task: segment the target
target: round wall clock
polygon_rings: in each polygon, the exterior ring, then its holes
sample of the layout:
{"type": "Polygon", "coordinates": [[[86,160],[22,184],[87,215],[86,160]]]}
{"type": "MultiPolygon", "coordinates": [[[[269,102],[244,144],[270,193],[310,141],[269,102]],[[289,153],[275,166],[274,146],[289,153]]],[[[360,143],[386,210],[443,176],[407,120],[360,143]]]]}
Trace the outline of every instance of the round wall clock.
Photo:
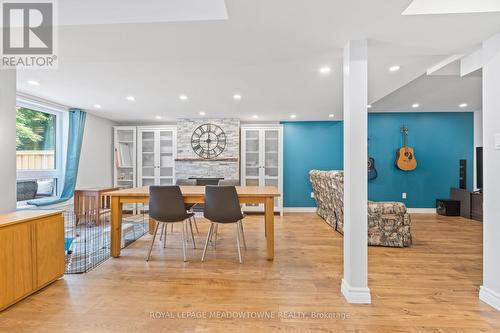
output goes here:
{"type": "Polygon", "coordinates": [[[219,126],[212,124],[209,123],[198,126],[193,132],[191,139],[191,145],[194,153],[204,159],[211,159],[216,157],[224,151],[226,147],[226,136],[223,130],[219,126]]]}

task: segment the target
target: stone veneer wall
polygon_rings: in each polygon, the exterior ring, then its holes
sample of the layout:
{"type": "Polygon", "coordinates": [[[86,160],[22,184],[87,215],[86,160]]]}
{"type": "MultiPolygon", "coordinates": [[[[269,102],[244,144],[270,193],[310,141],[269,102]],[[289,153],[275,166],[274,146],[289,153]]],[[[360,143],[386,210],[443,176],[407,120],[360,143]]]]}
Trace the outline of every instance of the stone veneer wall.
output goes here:
{"type": "Polygon", "coordinates": [[[205,178],[214,177],[219,177],[229,179],[239,179],[240,137],[240,123],[239,119],[228,118],[220,119],[187,119],[183,118],[177,120],[177,156],[175,164],[176,178],[179,179],[193,177],[205,178]],[[225,133],[227,141],[225,151],[214,159],[206,160],[201,158],[193,152],[191,145],[191,137],[194,130],[199,126],[206,123],[210,123],[220,126],[225,133]]]}

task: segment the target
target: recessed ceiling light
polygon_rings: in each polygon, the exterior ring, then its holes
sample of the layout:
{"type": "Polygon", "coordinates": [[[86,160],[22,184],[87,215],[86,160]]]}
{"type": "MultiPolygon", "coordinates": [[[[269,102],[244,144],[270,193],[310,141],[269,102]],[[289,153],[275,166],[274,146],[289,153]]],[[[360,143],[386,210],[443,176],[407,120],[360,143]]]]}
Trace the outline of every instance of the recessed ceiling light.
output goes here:
{"type": "Polygon", "coordinates": [[[39,82],[34,80],[29,80],[26,82],[30,85],[35,86],[39,86],[39,82]]]}
{"type": "Polygon", "coordinates": [[[372,106],[373,105],[369,104],[368,103],[367,108],[372,108],[372,106]]]}
{"type": "Polygon", "coordinates": [[[458,106],[461,108],[465,108],[469,105],[466,103],[462,103],[458,106]]]}
{"type": "Polygon", "coordinates": [[[101,109],[102,106],[99,104],[94,104],[94,106],[93,104],[94,108],[99,109],[101,109]]]}
{"type": "Polygon", "coordinates": [[[181,94],[180,96],[179,94],[179,99],[183,101],[186,101],[188,99],[187,95],[183,94],[181,94]]]}
{"type": "Polygon", "coordinates": [[[257,115],[253,115],[252,118],[257,119],[260,117],[257,115]]]}
{"type": "Polygon", "coordinates": [[[200,111],[199,114],[201,116],[205,116],[206,114],[206,112],[202,111],[200,111]]]}
{"type": "Polygon", "coordinates": [[[128,96],[125,98],[129,101],[135,101],[135,97],[133,96],[128,96]]]}
{"type": "Polygon", "coordinates": [[[242,96],[239,94],[234,94],[233,97],[233,99],[238,101],[242,99],[242,96]]]}
{"type": "Polygon", "coordinates": [[[333,114],[329,114],[328,117],[330,118],[334,118],[335,115],[333,114]]]}
{"type": "Polygon", "coordinates": [[[392,72],[394,72],[399,71],[400,67],[399,65],[394,65],[390,67],[389,66],[389,71],[392,72]]]}
{"type": "Polygon", "coordinates": [[[415,104],[412,104],[412,108],[419,108],[420,106],[421,105],[417,103],[413,103],[415,104]]]}
{"type": "Polygon", "coordinates": [[[295,119],[296,117],[296,115],[295,114],[291,114],[290,117],[290,118],[295,119]]]}
{"type": "Polygon", "coordinates": [[[158,115],[154,117],[156,118],[155,119],[159,120],[163,118],[159,115],[158,115]]]}
{"type": "Polygon", "coordinates": [[[320,74],[324,74],[325,75],[330,73],[331,71],[331,67],[327,66],[323,66],[319,68],[319,72],[320,74]]]}

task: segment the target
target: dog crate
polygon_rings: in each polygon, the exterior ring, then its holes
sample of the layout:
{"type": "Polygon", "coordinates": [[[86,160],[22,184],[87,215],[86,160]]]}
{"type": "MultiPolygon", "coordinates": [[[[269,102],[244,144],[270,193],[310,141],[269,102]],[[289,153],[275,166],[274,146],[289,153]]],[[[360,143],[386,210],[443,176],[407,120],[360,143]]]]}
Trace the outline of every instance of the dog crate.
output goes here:
{"type": "MultiPolygon", "coordinates": [[[[65,274],[78,274],[88,272],[102,263],[110,257],[110,250],[111,246],[110,239],[110,209],[94,209],[82,212],[68,211],[64,212],[65,236],[65,274]]],[[[124,248],[145,234],[148,230],[148,218],[144,213],[133,215],[124,215],[122,222],[122,234],[121,247],[124,248]]]]}

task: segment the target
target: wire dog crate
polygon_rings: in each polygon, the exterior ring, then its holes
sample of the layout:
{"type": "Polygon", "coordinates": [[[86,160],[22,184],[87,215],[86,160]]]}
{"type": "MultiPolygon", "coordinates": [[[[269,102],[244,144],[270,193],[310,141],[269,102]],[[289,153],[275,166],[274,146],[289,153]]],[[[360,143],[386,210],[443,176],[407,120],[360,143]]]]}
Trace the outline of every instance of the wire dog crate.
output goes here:
{"type": "MultiPolygon", "coordinates": [[[[102,263],[110,257],[110,209],[94,209],[82,212],[68,211],[64,212],[65,228],[65,274],[76,274],[88,272],[102,263]]],[[[122,233],[121,248],[125,247],[139,238],[147,232],[148,228],[147,217],[143,214],[138,215],[124,216],[122,224],[122,233]]]]}

